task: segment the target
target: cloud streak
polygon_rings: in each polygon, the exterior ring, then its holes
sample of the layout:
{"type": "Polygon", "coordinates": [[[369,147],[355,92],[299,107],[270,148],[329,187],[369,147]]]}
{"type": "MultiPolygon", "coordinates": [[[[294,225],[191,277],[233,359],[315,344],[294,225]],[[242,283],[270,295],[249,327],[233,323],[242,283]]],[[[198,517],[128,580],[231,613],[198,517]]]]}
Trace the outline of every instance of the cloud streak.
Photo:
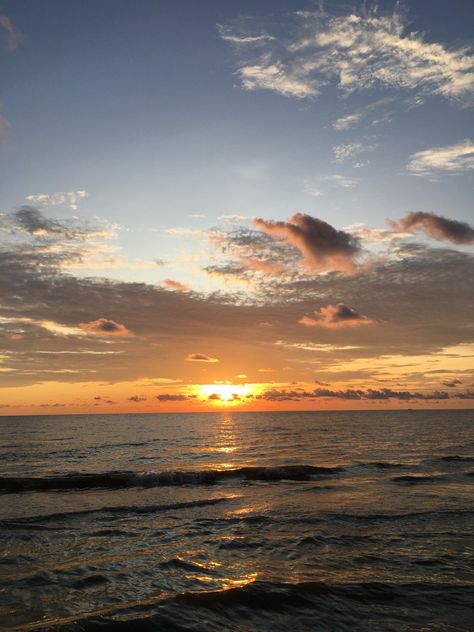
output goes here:
{"type": "Polygon", "coordinates": [[[465,142],[442,147],[433,148],[417,152],[410,157],[407,170],[414,175],[423,176],[433,176],[440,173],[456,174],[474,169],[474,143],[470,140],[463,141],[465,142]]]}
{"type": "Polygon", "coordinates": [[[212,357],[205,354],[199,353],[190,353],[186,356],[185,360],[189,362],[195,362],[216,363],[220,361],[216,358],[212,357]]]}
{"type": "Polygon", "coordinates": [[[455,220],[449,219],[432,213],[420,212],[410,212],[404,217],[397,221],[387,220],[392,229],[397,232],[422,232],[431,237],[437,240],[447,240],[457,244],[470,244],[474,243],[474,229],[469,224],[455,220]]]}

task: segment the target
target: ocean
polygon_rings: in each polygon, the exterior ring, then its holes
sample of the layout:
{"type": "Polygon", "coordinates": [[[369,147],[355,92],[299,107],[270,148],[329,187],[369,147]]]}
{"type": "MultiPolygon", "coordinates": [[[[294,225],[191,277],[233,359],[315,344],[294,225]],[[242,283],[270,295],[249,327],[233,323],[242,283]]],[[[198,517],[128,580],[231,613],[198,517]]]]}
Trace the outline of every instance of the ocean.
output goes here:
{"type": "Polygon", "coordinates": [[[449,632],[474,630],[474,510],[472,488],[474,477],[473,411],[400,411],[229,413],[4,417],[0,419],[0,626],[1,630],[102,631],[318,631],[449,632]]]}

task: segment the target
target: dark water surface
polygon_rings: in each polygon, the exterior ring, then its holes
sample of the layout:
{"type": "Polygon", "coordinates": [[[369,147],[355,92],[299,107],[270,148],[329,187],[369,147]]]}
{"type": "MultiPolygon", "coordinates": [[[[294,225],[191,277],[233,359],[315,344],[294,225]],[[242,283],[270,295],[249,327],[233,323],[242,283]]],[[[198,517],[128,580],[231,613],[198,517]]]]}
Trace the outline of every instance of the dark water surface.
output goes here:
{"type": "Polygon", "coordinates": [[[30,417],[0,418],[0,626],[1,630],[128,631],[340,631],[474,631],[474,510],[472,488],[474,480],[473,411],[358,412],[240,413],[30,417]]]}

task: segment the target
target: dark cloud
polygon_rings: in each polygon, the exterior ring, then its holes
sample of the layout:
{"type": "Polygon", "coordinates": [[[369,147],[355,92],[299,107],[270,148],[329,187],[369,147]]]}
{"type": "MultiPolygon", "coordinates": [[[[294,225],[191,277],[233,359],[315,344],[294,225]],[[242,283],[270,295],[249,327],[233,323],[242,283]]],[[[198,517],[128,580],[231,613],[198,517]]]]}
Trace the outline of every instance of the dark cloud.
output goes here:
{"type": "Polygon", "coordinates": [[[147,398],[146,397],[142,397],[135,395],[128,398],[128,401],[132,401],[137,403],[139,402],[146,401],[147,398]]]}
{"type": "Polygon", "coordinates": [[[355,310],[347,306],[343,302],[336,305],[329,305],[320,308],[320,310],[314,312],[315,318],[309,317],[305,315],[298,322],[306,326],[317,326],[335,329],[345,327],[350,327],[370,324],[374,323],[369,318],[360,314],[355,310]]]}
{"type": "Polygon", "coordinates": [[[438,240],[447,240],[459,244],[470,244],[474,243],[474,230],[469,224],[455,220],[449,219],[432,213],[422,212],[410,212],[404,217],[397,221],[391,220],[386,220],[392,229],[397,232],[422,232],[438,240]]]}
{"type": "Polygon", "coordinates": [[[326,222],[302,213],[296,213],[287,222],[279,221],[269,221],[258,218],[254,220],[255,226],[276,239],[280,237],[286,240],[300,251],[309,270],[313,272],[318,272],[330,270],[336,270],[348,274],[353,274],[357,269],[356,259],[361,253],[359,242],[355,237],[341,230],[337,230],[326,222]]]}
{"type": "Polygon", "coordinates": [[[122,324],[106,318],[101,318],[85,323],[79,323],[79,328],[87,333],[102,336],[110,336],[119,337],[130,336],[131,332],[122,324]]]}
{"type": "Polygon", "coordinates": [[[435,391],[431,393],[410,392],[405,390],[401,391],[393,390],[389,388],[364,390],[358,389],[335,390],[329,389],[318,388],[313,391],[278,389],[265,390],[262,394],[257,395],[257,399],[264,399],[270,401],[290,401],[315,400],[319,398],[323,398],[349,400],[387,400],[393,399],[402,401],[419,400],[438,400],[449,399],[449,394],[444,391],[435,391]]]}
{"type": "Polygon", "coordinates": [[[468,390],[464,392],[459,392],[453,395],[452,394],[452,398],[462,399],[466,400],[467,399],[474,399],[474,390],[473,390],[468,389],[470,390],[468,390]]]}
{"type": "Polygon", "coordinates": [[[185,360],[189,362],[202,362],[215,363],[219,361],[218,359],[201,353],[190,353],[186,356],[185,360]]]}
{"type": "Polygon", "coordinates": [[[448,387],[450,388],[454,388],[463,383],[462,382],[462,381],[457,378],[453,378],[455,379],[445,381],[444,380],[443,385],[448,387]]]}
{"type": "Polygon", "coordinates": [[[36,208],[29,206],[22,206],[12,214],[17,226],[29,233],[34,235],[49,234],[62,234],[66,233],[65,227],[59,222],[45,217],[43,213],[36,208]]]}
{"type": "Polygon", "coordinates": [[[185,401],[192,399],[194,399],[197,397],[195,395],[175,394],[161,394],[156,396],[156,399],[161,402],[185,401]]]}

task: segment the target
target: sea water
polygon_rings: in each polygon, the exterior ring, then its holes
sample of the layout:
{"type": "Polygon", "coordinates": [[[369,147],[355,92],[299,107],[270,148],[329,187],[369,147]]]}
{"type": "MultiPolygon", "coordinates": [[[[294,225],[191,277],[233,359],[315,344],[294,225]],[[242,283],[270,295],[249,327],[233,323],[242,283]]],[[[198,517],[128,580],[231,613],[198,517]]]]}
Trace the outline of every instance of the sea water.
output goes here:
{"type": "Polygon", "coordinates": [[[345,631],[465,631],[474,629],[473,481],[474,467],[473,412],[445,411],[392,411],[171,414],[8,417],[0,418],[0,628],[4,630],[125,631],[345,631]]]}

